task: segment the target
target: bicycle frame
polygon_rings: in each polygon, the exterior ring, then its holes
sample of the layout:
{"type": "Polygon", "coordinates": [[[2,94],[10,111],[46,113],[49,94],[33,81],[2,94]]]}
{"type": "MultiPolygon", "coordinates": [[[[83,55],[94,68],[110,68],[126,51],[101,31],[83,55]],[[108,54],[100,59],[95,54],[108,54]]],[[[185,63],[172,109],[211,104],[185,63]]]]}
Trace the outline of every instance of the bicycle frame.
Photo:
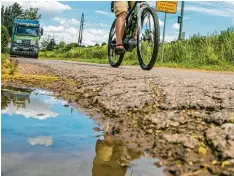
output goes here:
{"type": "MultiPolygon", "coordinates": [[[[125,19],[126,23],[126,26],[123,37],[123,42],[126,37],[127,37],[128,33],[127,34],[128,30],[127,27],[129,24],[129,20],[130,18],[133,14],[136,9],[137,13],[137,21],[138,22],[134,23],[138,25],[138,30],[140,33],[139,32],[140,37],[142,36],[141,29],[141,13],[139,13],[143,10],[142,5],[143,7],[146,6],[150,6],[144,1],[139,1],[135,2],[135,3],[133,7],[128,13],[125,19]]],[[[133,26],[133,28],[134,30],[136,26],[133,26]]]]}

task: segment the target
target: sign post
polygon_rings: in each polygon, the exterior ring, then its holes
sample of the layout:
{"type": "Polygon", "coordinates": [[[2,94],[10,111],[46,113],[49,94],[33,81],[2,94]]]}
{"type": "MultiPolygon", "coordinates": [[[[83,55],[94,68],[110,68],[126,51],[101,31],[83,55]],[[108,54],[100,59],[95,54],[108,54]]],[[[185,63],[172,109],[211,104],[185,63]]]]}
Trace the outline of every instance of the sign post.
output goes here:
{"type": "Polygon", "coordinates": [[[185,32],[181,32],[181,39],[184,40],[185,40],[185,32]]]}
{"type": "Polygon", "coordinates": [[[164,50],[164,43],[165,37],[166,23],[167,14],[165,11],[164,24],[163,34],[162,45],[162,53],[161,62],[163,62],[164,50]]]}
{"type": "Polygon", "coordinates": [[[176,14],[177,12],[177,1],[156,1],[156,10],[160,12],[165,12],[164,23],[163,35],[162,44],[162,55],[161,62],[163,62],[164,50],[165,33],[166,29],[166,23],[167,13],[176,14]]]}

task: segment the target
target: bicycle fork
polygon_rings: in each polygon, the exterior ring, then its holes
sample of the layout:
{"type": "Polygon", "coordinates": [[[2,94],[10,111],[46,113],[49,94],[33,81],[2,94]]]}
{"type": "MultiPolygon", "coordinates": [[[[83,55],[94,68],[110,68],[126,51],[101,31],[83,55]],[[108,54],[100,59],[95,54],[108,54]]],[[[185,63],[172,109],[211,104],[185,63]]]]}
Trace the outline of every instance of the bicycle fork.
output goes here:
{"type": "MultiPolygon", "coordinates": [[[[143,9],[140,8],[141,4],[137,4],[137,17],[138,31],[138,37],[139,35],[138,44],[140,48],[141,46],[142,37],[141,22],[141,10],[143,9]]],[[[140,51],[141,53],[141,50],[140,51]]]]}

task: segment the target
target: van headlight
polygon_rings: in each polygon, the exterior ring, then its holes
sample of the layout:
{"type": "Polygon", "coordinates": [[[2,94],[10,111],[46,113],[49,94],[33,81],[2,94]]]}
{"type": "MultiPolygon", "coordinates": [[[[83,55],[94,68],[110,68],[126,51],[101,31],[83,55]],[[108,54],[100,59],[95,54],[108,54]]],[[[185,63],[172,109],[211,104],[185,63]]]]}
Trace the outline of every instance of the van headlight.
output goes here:
{"type": "Polygon", "coordinates": [[[31,40],[30,44],[33,45],[37,44],[36,43],[35,41],[31,40]]]}
{"type": "Polygon", "coordinates": [[[15,52],[17,49],[17,47],[14,47],[11,49],[15,52]]]}
{"type": "Polygon", "coordinates": [[[22,43],[22,40],[17,40],[16,43],[22,43]]]}

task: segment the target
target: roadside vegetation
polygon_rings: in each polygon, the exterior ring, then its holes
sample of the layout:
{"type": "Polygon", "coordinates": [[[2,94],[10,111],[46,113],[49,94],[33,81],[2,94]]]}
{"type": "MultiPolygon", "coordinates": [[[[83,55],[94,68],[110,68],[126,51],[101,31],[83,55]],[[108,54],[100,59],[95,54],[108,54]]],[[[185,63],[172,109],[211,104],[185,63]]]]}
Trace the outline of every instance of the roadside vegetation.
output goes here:
{"type": "Polygon", "coordinates": [[[5,76],[13,76],[17,73],[18,69],[18,65],[17,61],[10,59],[8,54],[1,54],[1,67],[2,79],[5,76]]]}
{"type": "MultiPolygon", "coordinates": [[[[161,50],[160,50],[156,66],[161,66],[181,68],[189,68],[210,70],[229,71],[234,71],[234,28],[228,28],[228,29],[219,33],[214,33],[206,36],[200,35],[195,35],[185,40],[178,41],[167,43],[165,45],[164,60],[161,64],[161,50]]],[[[55,44],[53,48],[47,47],[51,50],[45,50],[40,52],[40,58],[45,59],[58,59],[76,61],[81,61],[95,63],[104,63],[108,64],[107,51],[107,47],[106,42],[99,46],[99,45],[84,47],[78,47],[76,43],[66,45],[63,41],[57,45],[55,44]]],[[[125,55],[124,61],[122,65],[138,65],[136,50],[125,55]]]]}

